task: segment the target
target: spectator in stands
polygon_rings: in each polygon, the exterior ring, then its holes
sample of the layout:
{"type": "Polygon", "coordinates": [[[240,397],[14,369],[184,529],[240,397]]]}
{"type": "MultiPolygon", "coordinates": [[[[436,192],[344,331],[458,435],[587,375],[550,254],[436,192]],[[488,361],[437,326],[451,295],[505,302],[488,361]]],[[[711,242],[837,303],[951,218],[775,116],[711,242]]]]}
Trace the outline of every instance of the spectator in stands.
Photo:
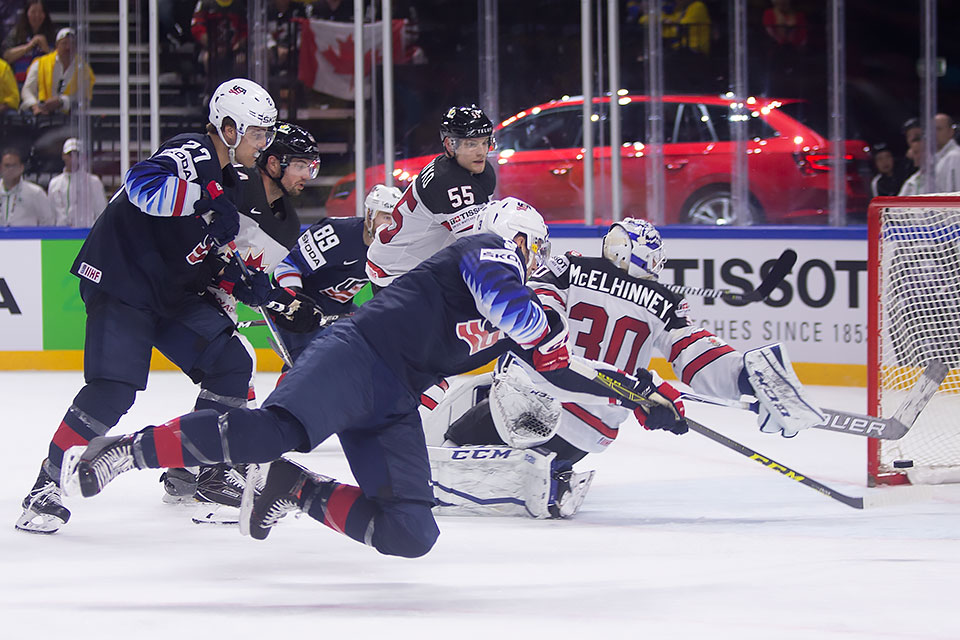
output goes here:
{"type": "Polygon", "coordinates": [[[62,154],[64,165],[63,172],[51,178],[47,193],[55,215],[55,226],[85,226],[85,220],[95,220],[107,206],[104,187],[99,177],[88,172],[79,172],[79,142],[77,138],[69,138],[63,143],[62,154]],[[87,216],[78,211],[82,179],[86,181],[88,202],[81,207],[92,212],[92,216],[87,216]]]}
{"type": "Polygon", "coordinates": [[[35,115],[49,115],[57,113],[69,113],[73,104],[80,97],[78,86],[90,96],[95,82],[95,77],[89,65],[78,60],[76,54],[76,38],[72,28],[63,28],[57,34],[55,50],[34,60],[29,69],[21,91],[21,110],[31,112],[35,115]]]}
{"type": "Polygon", "coordinates": [[[676,14],[679,18],[672,17],[664,18],[665,24],[676,23],[679,27],[678,41],[674,48],[684,49],[697,54],[710,55],[711,20],[706,5],[702,0],[678,0],[676,4],[676,14]]]}
{"type": "Polygon", "coordinates": [[[18,149],[11,147],[4,150],[0,156],[0,218],[0,226],[50,226],[54,224],[54,215],[47,196],[43,188],[22,178],[24,167],[22,156],[18,149]]]}
{"type": "Polygon", "coordinates": [[[898,165],[892,152],[885,143],[878,143],[872,147],[873,160],[876,174],[871,181],[871,197],[886,196],[897,196],[905,180],[905,175],[902,169],[898,165]]]}
{"type": "Polygon", "coordinates": [[[796,50],[805,48],[808,40],[807,18],[805,12],[794,10],[791,0],[771,0],[772,7],[765,11],[762,18],[762,22],[766,32],[778,49],[787,50],[796,50]]]}
{"type": "Polygon", "coordinates": [[[270,92],[276,98],[278,103],[289,105],[291,90],[299,86],[296,70],[298,61],[296,57],[299,51],[300,39],[300,25],[297,20],[306,18],[306,9],[303,4],[289,0],[273,0],[270,4],[267,15],[268,51],[270,74],[270,92]]]}
{"type": "Polygon", "coordinates": [[[16,111],[19,106],[20,100],[19,92],[13,71],[9,64],[0,57],[0,115],[9,110],[16,111]]]}
{"type": "Polygon", "coordinates": [[[43,0],[28,0],[25,9],[18,20],[14,28],[7,34],[2,44],[2,56],[13,68],[17,83],[21,84],[25,81],[30,64],[34,59],[51,51],[54,44],[54,36],[56,32],[51,22],[43,0]]]}
{"type": "Polygon", "coordinates": [[[309,11],[309,17],[316,19],[338,21],[353,21],[353,13],[354,11],[353,0],[319,0],[310,4],[309,11]]]}
{"type": "Polygon", "coordinates": [[[207,77],[207,86],[210,91],[225,79],[246,74],[246,52],[248,33],[246,4],[244,0],[198,0],[191,22],[191,31],[194,38],[200,45],[201,49],[199,60],[207,77]]]}
{"type": "Polygon", "coordinates": [[[935,139],[937,150],[934,156],[935,170],[933,191],[928,191],[925,185],[926,179],[923,169],[926,153],[923,125],[918,119],[911,119],[903,126],[908,146],[908,155],[919,169],[905,181],[898,195],[902,196],[919,195],[930,193],[949,193],[960,192],[960,147],[953,138],[955,124],[952,117],[947,114],[939,113],[934,117],[935,139]]]}

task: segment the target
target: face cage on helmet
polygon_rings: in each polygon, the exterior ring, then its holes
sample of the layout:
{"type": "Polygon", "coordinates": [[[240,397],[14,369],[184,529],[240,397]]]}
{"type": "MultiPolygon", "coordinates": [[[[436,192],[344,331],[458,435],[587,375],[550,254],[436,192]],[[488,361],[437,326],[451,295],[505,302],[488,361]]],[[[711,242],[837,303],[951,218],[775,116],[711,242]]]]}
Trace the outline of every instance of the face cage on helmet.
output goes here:
{"type": "Polygon", "coordinates": [[[551,253],[551,244],[549,240],[545,239],[538,239],[528,240],[528,248],[530,256],[535,260],[535,268],[538,268],[542,266],[549,260],[551,253]]]}

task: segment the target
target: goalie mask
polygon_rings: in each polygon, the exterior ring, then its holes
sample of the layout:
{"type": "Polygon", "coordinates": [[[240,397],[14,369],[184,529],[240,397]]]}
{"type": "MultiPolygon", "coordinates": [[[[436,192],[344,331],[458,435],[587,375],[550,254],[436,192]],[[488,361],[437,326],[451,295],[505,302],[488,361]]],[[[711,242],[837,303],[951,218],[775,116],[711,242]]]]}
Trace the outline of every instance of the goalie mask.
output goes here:
{"type": "Polygon", "coordinates": [[[664,266],[665,258],[661,236],[655,226],[645,220],[637,218],[627,218],[611,225],[603,240],[602,256],[621,269],[636,278],[656,279],[664,266]]]}
{"type": "Polygon", "coordinates": [[[494,376],[489,398],[489,404],[495,428],[503,441],[512,448],[523,449],[539,446],[547,442],[557,431],[562,410],[561,403],[555,398],[536,388],[530,378],[520,365],[513,363],[497,371],[494,376]]]}

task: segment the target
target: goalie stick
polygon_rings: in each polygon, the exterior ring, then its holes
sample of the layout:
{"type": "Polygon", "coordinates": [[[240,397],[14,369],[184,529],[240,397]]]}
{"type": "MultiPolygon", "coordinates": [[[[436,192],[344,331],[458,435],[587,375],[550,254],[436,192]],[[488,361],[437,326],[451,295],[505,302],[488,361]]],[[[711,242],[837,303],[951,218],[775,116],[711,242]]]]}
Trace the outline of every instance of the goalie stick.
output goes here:
{"type": "MultiPolygon", "coordinates": [[[[813,427],[819,429],[886,440],[899,440],[913,427],[920,413],[927,405],[949,372],[947,365],[938,360],[930,361],[891,418],[877,417],[830,408],[821,408],[822,412],[828,416],[826,421],[813,427]]],[[[703,403],[742,409],[756,413],[758,409],[758,403],[723,399],[684,391],[681,398],[703,403]]]]}
{"type": "MultiPolygon", "coordinates": [[[[871,495],[860,497],[846,495],[811,478],[691,419],[685,417],[688,428],[786,477],[809,487],[824,495],[856,509],[895,504],[930,495],[929,488],[911,487],[912,491],[908,496],[906,492],[894,493],[887,491],[885,495],[871,495]]],[[[651,404],[648,399],[628,388],[629,382],[621,378],[627,374],[610,371],[599,371],[582,361],[571,357],[569,366],[572,371],[613,391],[630,403],[637,404],[651,404]]]]}
{"type": "Polygon", "coordinates": [[[797,255],[795,251],[787,248],[778,258],[760,284],[755,290],[745,293],[739,293],[724,289],[718,289],[700,288],[674,284],[664,284],[669,290],[686,295],[692,295],[710,298],[720,298],[732,304],[757,302],[766,298],[783,280],[793,267],[797,260],[797,255]]]}

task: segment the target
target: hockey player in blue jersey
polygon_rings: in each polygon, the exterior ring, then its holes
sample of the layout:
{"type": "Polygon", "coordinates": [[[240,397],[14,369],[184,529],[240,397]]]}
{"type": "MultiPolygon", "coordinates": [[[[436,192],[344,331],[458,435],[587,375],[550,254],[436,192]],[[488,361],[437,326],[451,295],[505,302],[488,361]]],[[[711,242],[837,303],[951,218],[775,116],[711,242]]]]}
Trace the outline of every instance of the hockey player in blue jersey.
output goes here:
{"type": "MultiPolygon", "coordinates": [[[[559,315],[546,313],[524,281],[531,271],[549,255],[546,224],[533,208],[510,197],[485,207],[479,233],[461,238],[385,288],[350,317],[332,325],[317,338],[258,410],[234,409],[220,417],[213,411],[198,411],[126,436],[99,438],[69,452],[63,475],[64,484],[84,496],[96,495],[115,477],[129,469],[187,465],[228,459],[234,462],[271,462],[262,493],[254,501],[250,488],[245,493],[240,525],[254,537],[263,540],[282,515],[299,509],[333,529],[386,554],[415,558],[430,551],[439,533],[431,511],[434,501],[424,435],[417,409],[420,392],[443,377],[467,372],[511,349],[573,397],[614,396],[612,392],[570,370],[565,327],[559,315]],[[360,487],[350,486],[311,472],[279,457],[287,451],[309,451],[336,433],[360,487]]],[[[651,384],[633,379],[635,393],[673,407],[671,417],[661,425],[668,428],[682,418],[682,406],[671,403],[651,384]]]]}
{"type": "MultiPolygon", "coordinates": [[[[293,123],[277,122],[275,139],[257,158],[255,168],[237,167],[240,184],[238,206],[241,213],[239,231],[233,243],[236,255],[245,262],[250,270],[263,272],[262,280],[266,278],[295,245],[300,234],[300,221],[291,197],[301,194],[307,180],[317,177],[320,164],[319,149],[315,139],[308,131],[293,123]]],[[[170,469],[162,475],[166,502],[181,503],[201,502],[239,506],[239,498],[243,488],[244,471],[233,469],[226,465],[202,466],[198,473],[184,469],[170,469]]],[[[310,300],[287,290],[274,290],[266,283],[263,296],[248,301],[271,306],[271,313],[278,325],[303,327],[304,332],[316,327],[322,316],[310,300]]],[[[238,300],[231,293],[235,282],[227,279],[212,282],[207,288],[234,322],[238,300]]],[[[203,507],[194,518],[210,523],[217,512],[211,507],[203,507]]],[[[245,337],[238,333],[233,337],[245,345],[252,358],[255,352],[245,337]]],[[[250,390],[243,407],[255,401],[252,380],[247,382],[250,390]]]]}
{"type": "Polygon", "coordinates": [[[123,187],[112,199],[88,235],[71,270],[80,280],[80,292],[87,311],[84,363],[85,386],[78,393],[54,435],[36,483],[23,502],[23,512],[15,524],[19,530],[52,534],[68,521],[70,513],[62,504],[58,483],[64,450],[105,434],[133,404],[136,392],[145,388],[154,346],[202,386],[195,408],[223,411],[233,406],[245,406],[253,359],[235,335],[233,323],[204,292],[220,262],[210,251],[233,240],[240,226],[236,204],[238,180],[233,161],[252,168],[256,155],[273,140],[277,111],[269,94],[253,81],[237,79],[224,82],[211,97],[206,134],[181,134],[165,142],[153,156],[129,169],[123,187]]]}
{"type": "MultiPolygon", "coordinates": [[[[372,243],[376,229],[390,223],[392,212],[402,194],[398,188],[378,184],[371,189],[364,201],[365,214],[363,218],[328,218],[312,225],[301,235],[289,254],[276,268],[274,275],[279,287],[303,294],[315,301],[324,316],[336,316],[354,312],[357,308],[352,299],[368,281],[365,266],[368,246],[372,243]]],[[[323,327],[312,328],[306,323],[286,322],[279,316],[277,322],[282,338],[294,361],[323,327]]]]}

